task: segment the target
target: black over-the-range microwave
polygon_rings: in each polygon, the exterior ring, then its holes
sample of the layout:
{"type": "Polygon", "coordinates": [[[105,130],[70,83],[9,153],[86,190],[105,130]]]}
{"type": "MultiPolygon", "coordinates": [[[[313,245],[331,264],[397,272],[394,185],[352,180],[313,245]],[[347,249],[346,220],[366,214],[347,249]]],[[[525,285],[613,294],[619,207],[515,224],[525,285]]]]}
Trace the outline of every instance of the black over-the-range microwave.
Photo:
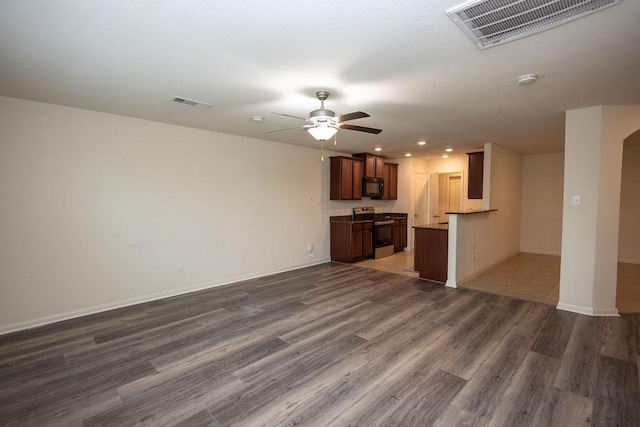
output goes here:
{"type": "Polygon", "coordinates": [[[372,198],[373,199],[378,199],[382,198],[383,194],[384,186],[384,182],[383,178],[365,177],[363,179],[363,184],[362,188],[363,196],[372,198]]]}

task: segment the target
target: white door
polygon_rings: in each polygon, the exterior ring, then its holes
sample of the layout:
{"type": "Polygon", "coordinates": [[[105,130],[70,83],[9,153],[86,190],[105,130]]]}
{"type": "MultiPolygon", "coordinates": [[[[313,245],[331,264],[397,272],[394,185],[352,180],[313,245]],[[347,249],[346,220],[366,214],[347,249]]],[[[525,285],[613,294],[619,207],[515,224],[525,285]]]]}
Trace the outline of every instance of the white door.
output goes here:
{"type": "Polygon", "coordinates": [[[461,176],[450,176],[449,179],[449,211],[458,212],[462,211],[462,181],[461,176]]]}
{"type": "MultiPolygon", "coordinates": [[[[425,173],[417,172],[414,175],[413,195],[414,205],[414,212],[413,225],[421,225],[427,223],[427,176],[425,173]]],[[[414,232],[409,233],[410,239],[410,247],[414,248],[414,232]]]]}
{"type": "Polygon", "coordinates": [[[439,216],[438,209],[438,200],[439,178],[439,173],[436,172],[429,175],[429,213],[430,217],[428,219],[428,223],[438,223],[439,216]]]}

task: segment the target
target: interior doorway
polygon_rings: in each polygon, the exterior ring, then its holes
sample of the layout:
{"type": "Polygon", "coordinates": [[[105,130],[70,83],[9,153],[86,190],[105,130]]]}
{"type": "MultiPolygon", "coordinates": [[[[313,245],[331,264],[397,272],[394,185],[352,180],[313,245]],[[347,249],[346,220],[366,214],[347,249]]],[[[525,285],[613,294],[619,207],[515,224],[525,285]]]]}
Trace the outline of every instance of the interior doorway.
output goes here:
{"type": "Polygon", "coordinates": [[[451,172],[449,173],[432,173],[429,177],[429,212],[431,217],[429,219],[431,223],[448,223],[448,216],[445,212],[462,211],[463,190],[462,192],[462,172],[451,172]]]}
{"type": "MultiPolygon", "coordinates": [[[[420,225],[428,223],[427,216],[427,174],[422,172],[415,172],[413,186],[413,199],[414,203],[413,214],[413,225],[420,225]]],[[[409,242],[410,248],[414,248],[414,234],[411,230],[409,242]]]]}

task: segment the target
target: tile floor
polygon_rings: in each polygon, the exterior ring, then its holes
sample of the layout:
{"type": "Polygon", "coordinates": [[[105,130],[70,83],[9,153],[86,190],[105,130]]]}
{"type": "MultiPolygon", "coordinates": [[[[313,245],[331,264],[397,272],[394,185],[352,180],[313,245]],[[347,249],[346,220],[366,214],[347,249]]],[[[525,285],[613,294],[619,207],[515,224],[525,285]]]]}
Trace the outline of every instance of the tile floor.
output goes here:
{"type": "Polygon", "coordinates": [[[492,293],[510,296],[517,298],[554,305],[557,305],[559,297],[560,257],[555,256],[525,253],[519,254],[484,272],[461,284],[460,286],[492,293]]]}
{"type": "Polygon", "coordinates": [[[394,256],[377,259],[369,259],[353,264],[357,266],[376,269],[405,275],[418,278],[419,274],[413,270],[414,260],[414,256],[413,251],[403,251],[395,253],[394,256]]]}
{"type": "MultiPolygon", "coordinates": [[[[560,256],[555,256],[526,253],[519,254],[461,284],[460,287],[467,288],[554,305],[558,303],[559,296],[560,256]]],[[[620,313],[640,313],[640,264],[618,263],[618,272],[617,306],[620,313]]],[[[418,273],[413,271],[413,251],[397,252],[394,256],[375,260],[371,259],[354,264],[358,266],[392,272],[418,278],[418,273]]]]}

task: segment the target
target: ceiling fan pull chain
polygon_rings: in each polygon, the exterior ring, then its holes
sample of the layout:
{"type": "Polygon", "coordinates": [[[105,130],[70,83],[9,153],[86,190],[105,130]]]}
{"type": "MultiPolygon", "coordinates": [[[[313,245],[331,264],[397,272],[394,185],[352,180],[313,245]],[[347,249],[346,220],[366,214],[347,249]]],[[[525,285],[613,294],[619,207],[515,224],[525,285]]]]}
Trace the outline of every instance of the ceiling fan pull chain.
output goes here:
{"type": "Polygon", "coordinates": [[[334,146],[337,146],[337,132],[335,135],[334,142],[334,146]]]}
{"type": "Polygon", "coordinates": [[[321,144],[321,151],[322,149],[321,160],[323,163],[324,159],[324,141],[322,141],[321,144]]]}

